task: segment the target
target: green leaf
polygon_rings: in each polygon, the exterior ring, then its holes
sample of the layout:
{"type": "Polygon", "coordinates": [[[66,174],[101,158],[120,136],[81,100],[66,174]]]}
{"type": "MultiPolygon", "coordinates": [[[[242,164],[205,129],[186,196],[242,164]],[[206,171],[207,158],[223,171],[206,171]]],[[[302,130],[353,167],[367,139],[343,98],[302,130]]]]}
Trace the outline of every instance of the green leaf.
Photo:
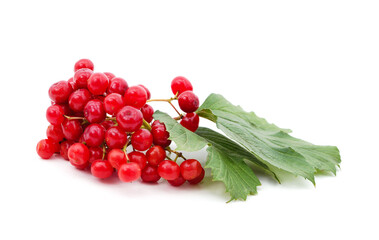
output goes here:
{"type": "Polygon", "coordinates": [[[215,131],[208,128],[200,127],[195,133],[207,140],[208,142],[221,151],[227,153],[230,158],[235,159],[240,159],[250,161],[254,166],[256,168],[268,174],[273,176],[278,182],[280,182],[274,171],[271,170],[270,167],[258,160],[255,156],[245,149],[233,141],[221,134],[215,131]]]}
{"type": "Polygon", "coordinates": [[[202,149],[206,146],[208,142],[196,134],[190,131],[185,128],[170,116],[167,114],[158,110],[153,115],[154,119],[158,120],[166,124],[166,129],[170,134],[169,140],[170,139],[175,142],[177,146],[176,150],[181,151],[186,151],[191,152],[198,151],[202,149]]]}
{"type": "Polygon", "coordinates": [[[211,173],[214,181],[221,181],[225,184],[226,192],[230,192],[231,200],[239,199],[246,200],[248,195],[257,193],[257,187],[261,184],[252,170],[243,160],[249,160],[268,172],[270,172],[268,168],[247,151],[235,143],[224,136],[212,130],[205,128],[199,128],[196,134],[183,127],[168,115],[159,111],[155,111],[154,118],[164,123],[170,134],[170,137],[176,144],[178,146],[176,150],[195,151],[199,150],[208,145],[207,152],[208,152],[207,161],[205,167],[211,169],[211,173]]]}
{"type": "Polygon", "coordinates": [[[317,146],[293,137],[288,134],[290,130],[280,128],[273,124],[269,124],[266,120],[258,117],[254,113],[245,112],[241,107],[233,105],[222,96],[217,94],[211,94],[202,105],[197,112],[199,116],[206,118],[216,123],[218,128],[224,132],[229,137],[237,142],[256,157],[260,161],[269,167],[273,166],[296,175],[302,176],[314,183],[314,174],[316,170],[329,171],[335,173],[336,167],[340,162],[340,156],[337,148],[329,146],[317,146]]]}

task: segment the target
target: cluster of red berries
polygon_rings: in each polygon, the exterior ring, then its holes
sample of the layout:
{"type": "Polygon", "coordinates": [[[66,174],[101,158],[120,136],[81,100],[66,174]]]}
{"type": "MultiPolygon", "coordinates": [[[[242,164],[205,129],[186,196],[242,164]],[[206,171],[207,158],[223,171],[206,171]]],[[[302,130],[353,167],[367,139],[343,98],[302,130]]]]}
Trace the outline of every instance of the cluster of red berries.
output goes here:
{"type": "Polygon", "coordinates": [[[36,150],[39,156],[44,159],[50,159],[56,152],[78,169],[90,169],[93,176],[101,179],[110,177],[116,171],[120,180],[124,182],[131,182],[140,178],[145,182],[156,182],[161,178],[166,179],[172,186],[180,186],[186,181],[192,184],[200,183],[204,177],[204,170],[199,161],[192,159],[185,159],[181,153],[177,152],[169,147],[171,143],[165,124],[153,119],[154,109],[146,102],[159,101],[166,101],[170,103],[179,115],[175,120],[180,120],[181,125],[192,131],[196,131],[199,124],[199,117],[195,112],[199,106],[199,99],[193,92],[192,84],[184,77],[177,77],[172,81],[171,86],[174,97],[167,99],[150,99],[150,91],[143,85],[129,87],[125,80],[108,72],[94,72],[94,64],[89,59],[82,59],[75,63],[73,78],[55,83],[49,88],[49,96],[52,101],[46,112],[46,118],[50,124],[46,132],[47,138],[38,142],[36,150]],[[181,114],[170,101],[177,100],[180,108],[187,114],[181,114]],[[185,160],[180,165],[176,162],[179,157],[185,160]],[[174,161],[169,157],[171,153],[176,155],[174,161]]]}

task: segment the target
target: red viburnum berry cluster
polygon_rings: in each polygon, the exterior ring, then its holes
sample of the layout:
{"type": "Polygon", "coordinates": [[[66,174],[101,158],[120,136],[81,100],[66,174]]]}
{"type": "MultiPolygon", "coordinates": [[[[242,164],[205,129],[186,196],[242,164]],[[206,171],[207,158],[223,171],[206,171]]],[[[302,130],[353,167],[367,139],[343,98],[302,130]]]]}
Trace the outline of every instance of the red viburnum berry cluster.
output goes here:
{"type": "Polygon", "coordinates": [[[50,159],[56,152],[78,169],[85,169],[90,168],[92,175],[101,179],[110,177],[116,170],[120,180],[124,182],[131,182],[140,178],[145,182],[155,183],[161,178],[166,179],[172,186],[179,186],[187,181],[192,184],[200,183],[204,177],[204,170],[199,161],[192,159],[185,159],[182,153],[173,150],[169,147],[171,143],[165,124],[153,119],[154,109],[146,102],[161,101],[168,102],[179,115],[175,120],[180,120],[180,124],[191,131],[196,131],[199,124],[199,117],[195,112],[199,106],[199,98],[192,92],[193,88],[189,80],[183,77],[177,77],[172,81],[171,86],[174,97],[167,99],[150,99],[150,92],[144,85],[129,86],[125,80],[108,72],[94,72],[94,64],[89,59],[81,59],[74,66],[74,76],[67,81],[60,81],[52,85],[49,90],[49,96],[52,102],[46,112],[46,118],[50,124],[46,132],[47,138],[39,141],[36,148],[39,156],[44,159],[50,159]],[[178,99],[179,106],[186,114],[181,114],[171,102],[178,99]],[[176,155],[176,159],[171,159],[167,153],[176,155]],[[176,162],[180,157],[184,160],[180,165],[176,162]],[[128,148],[133,150],[128,152],[128,148]]]}

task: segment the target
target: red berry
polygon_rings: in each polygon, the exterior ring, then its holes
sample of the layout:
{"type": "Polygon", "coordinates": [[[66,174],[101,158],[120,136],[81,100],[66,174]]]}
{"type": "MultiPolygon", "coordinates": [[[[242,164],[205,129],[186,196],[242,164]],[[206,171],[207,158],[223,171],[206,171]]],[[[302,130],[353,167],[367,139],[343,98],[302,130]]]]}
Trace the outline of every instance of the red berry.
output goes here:
{"type": "Polygon", "coordinates": [[[147,96],[148,101],[151,97],[151,94],[149,90],[148,91],[148,87],[147,89],[144,85],[140,84],[141,85],[137,85],[141,87],[146,91],[147,95],[147,96]]]}
{"type": "Polygon", "coordinates": [[[53,125],[59,125],[63,122],[65,118],[64,117],[64,110],[58,105],[51,105],[53,106],[49,106],[46,112],[46,117],[49,123],[50,123],[53,125]]]}
{"type": "Polygon", "coordinates": [[[199,116],[195,113],[187,113],[182,119],[180,122],[181,125],[191,131],[194,132],[196,131],[199,125],[199,116]]]}
{"type": "Polygon", "coordinates": [[[91,174],[96,177],[102,179],[104,179],[110,177],[113,173],[113,168],[109,162],[100,159],[95,161],[94,161],[91,166],[91,174]]]}
{"type": "Polygon", "coordinates": [[[133,148],[139,151],[144,151],[148,149],[152,145],[153,141],[153,137],[149,130],[145,129],[138,129],[131,137],[131,141],[133,148]]]}
{"type": "Polygon", "coordinates": [[[142,115],[143,113],[143,117],[149,124],[153,119],[154,110],[150,105],[146,104],[141,108],[142,115]]]}
{"type": "Polygon", "coordinates": [[[172,180],[177,179],[180,175],[180,169],[179,165],[175,162],[170,160],[165,160],[161,162],[158,167],[158,174],[163,178],[167,180],[172,180]]]}
{"type": "Polygon", "coordinates": [[[65,160],[69,160],[68,155],[68,151],[72,144],[73,145],[75,142],[71,140],[65,140],[67,141],[63,141],[60,145],[60,154],[65,160]]]}
{"type": "Polygon", "coordinates": [[[200,175],[192,180],[189,180],[187,181],[191,184],[196,184],[200,183],[203,179],[205,175],[205,172],[203,168],[202,171],[200,175]]]}
{"type": "Polygon", "coordinates": [[[67,140],[72,140],[76,141],[79,140],[80,136],[82,135],[83,131],[81,124],[82,123],[78,120],[67,120],[67,119],[63,122],[62,127],[62,129],[64,136],[67,140]]]}
{"type": "Polygon", "coordinates": [[[92,61],[88,59],[81,59],[75,63],[74,70],[75,72],[80,69],[86,68],[89,69],[94,70],[94,65],[92,61]]]}
{"type": "Polygon", "coordinates": [[[46,132],[47,138],[55,142],[61,142],[64,138],[64,137],[61,125],[49,125],[46,132]]]}
{"type": "Polygon", "coordinates": [[[124,96],[124,101],[127,106],[131,106],[136,108],[139,109],[143,107],[146,103],[147,99],[147,94],[144,88],[140,86],[133,86],[129,88],[128,88],[124,96]]]}
{"type": "Polygon", "coordinates": [[[108,72],[104,72],[104,73],[107,77],[110,82],[113,78],[115,78],[115,75],[112,73],[108,72]]]}
{"type": "Polygon", "coordinates": [[[199,107],[199,100],[197,96],[191,91],[186,91],[179,95],[178,102],[180,107],[184,112],[189,113],[195,112],[199,107]]]}
{"type": "Polygon", "coordinates": [[[167,139],[169,138],[169,132],[167,131],[165,126],[164,123],[162,123],[158,121],[154,121],[151,127],[152,127],[151,132],[153,136],[153,141],[154,145],[158,145],[163,147],[164,148],[168,147],[171,143],[171,140],[167,139]]]}
{"type": "Polygon", "coordinates": [[[105,133],[106,131],[104,127],[99,124],[95,124],[90,124],[84,131],[83,135],[83,139],[86,144],[91,147],[95,147],[100,146],[103,142],[105,137],[105,133]]]}
{"type": "Polygon", "coordinates": [[[142,171],[141,174],[141,179],[145,182],[154,183],[156,182],[161,178],[158,173],[157,168],[157,167],[152,166],[148,164],[142,171]]]}
{"type": "Polygon", "coordinates": [[[53,84],[49,89],[49,95],[50,99],[56,103],[65,103],[67,102],[69,97],[73,90],[68,81],[60,81],[58,82],[53,84]]]}
{"type": "Polygon", "coordinates": [[[175,95],[178,93],[179,95],[186,91],[192,91],[193,89],[192,85],[189,80],[184,77],[180,76],[177,76],[179,77],[174,78],[171,83],[171,88],[174,95],[175,95]]]}
{"type": "Polygon", "coordinates": [[[83,109],[85,118],[91,123],[100,123],[104,121],[106,117],[106,113],[104,108],[104,104],[99,100],[96,99],[88,101],[88,102],[83,109]]]}
{"type": "Polygon", "coordinates": [[[74,90],[75,88],[79,89],[83,88],[87,88],[88,81],[91,76],[93,73],[94,72],[90,69],[84,68],[83,69],[79,69],[79,70],[75,72],[73,79],[73,81],[75,86],[74,90]]]}
{"type": "Polygon", "coordinates": [[[115,123],[111,120],[106,120],[102,122],[101,125],[107,130],[115,125],[115,123]]]}
{"type": "Polygon", "coordinates": [[[110,114],[111,115],[116,115],[119,110],[124,106],[123,98],[120,94],[116,93],[112,93],[105,97],[104,102],[104,106],[106,113],[110,114]]]}
{"type": "Polygon", "coordinates": [[[184,184],[186,180],[180,175],[179,176],[179,177],[173,180],[168,180],[169,184],[176,187],[180,186],[184,184]]]}
{"type": "Polygon", "coordinates": [[[111,79],[110,81],[107,92],[108,94],[115,93],[121,94],[123,96],[128,88],[128,84],[127,83],[124,79],[117,77],[111,79]]]}
{"type": "Polygon", "coordinates": [[[119,127],[112,127],[108,129],[105,134],[105,139],[107,146],[111,149],[119,148],[123,148],[125,145],[127,141],[127,134],[119,127]]]}
{"type": "Polygon", "coordinates": [[[116,119],[120,127],[124,129],[125,131],[130,132],[134,132],[138,130],[142,125],[143,121],[143,116],[141,111],[133,107],[129,106],[124,106],[117,114],[116,119]]]}
{"type": "Polygon", "coordinates": [[[181,174],[185,180],[192,180],[199,176],[201,173],[203,169],[199,161],[198,161],[194,159],[189,159],[181,163],[180,168],[181,174]]]}
{"type": "Polygon", "coordinates": [[[85,162],[84,164],[80,165],[78,165],[72,162],[70,162],[74,167],[80,170],[82,170],[86,169],[89,165],[89,161],[85,162]]]}
{"type": "Polygon", "coordinates": [[[36,148],[37,154],[43,159],[47,159],[51,158],[51,157],[55,152],[55,148],[54,143],[52,140],[46,139],[42,139],[44,140],[39,141],[36,148]]]}
{"type": "Polygon", "coordinates": [[[91,98],[91,96],[90,92],[86,89],[78,89],[71,94],[69,98],[69,105],[72,110],[76,112],[82,112],[85,106],[91,98]]]}
{"type": "Polygon", "coordinates": [[[166,153],[164,149],[161,146],[157,145],[158,146],[154,146],[148,150],[146,154],[147,160],[148,161],[150,165],[154,166],[158,166],[160,162],[162,162],[166,157],[166,153]]]}
{"type": "Polygon", "coordinates": [[[103,149],[100,147],[89,147],[90,156],[89,159],[89,163],[92,164],[95,160],[102,159],[103,155],[103,149]]]}
{"type": "Polygon", "coordinates": [[[121,181],[126,182],[131,182],[137,180],[141,175],[141,170],[138,164],[133,162],[132,162],[121,165],[118,171],[118,175],[121,181]]]}
{"type": "Polygon", "coordinates": [[[72,76],[68,81],[69,84],[72,89],[72,90],[76,90],[80,88],[77,88],[73,78],[72,76]]]}
{"type": "Polygon", "coordinates": [[[108,89],[109,81],[107,77],[104,73],[93,73],[89,79],[88,80],[87,87],[88,85],[88,90],[94,95],[103,95],[106,91],[108,89]]]}
{"type": "Polygon", "coordinates": [[[56,105],[61,107],[63,109],[64,115],[71,116],[75,113],[70,109],[70,108],[68,104],[69,103],[62,104],[58,104],[55,103],[51,105],[56,105]]]}
{"type": "Polygon", "coordinates": [[[112,149],[108,154],[107,158],[110,163],[113,167],[113,168],[118,169],[120,168],[120,166],[127,163],[127,160],[124,152],[120,149],[112,149]]]}
{"type": "Polygon", "coordinates": [[[77,167],[78,166],[82,166],[88,163],[90,155],[88,148],[83,144],[81,143],[75,143],[69,148],[68,152],[68,156],[71,164],[77,167]]]}
{"type": "Polygon", "coordinates": [[[145,155],[146,154],[144,154],[140,152],[133,151],[128,154],[128,157],[130,162],[134,162],[138,164],[142,170],[143,169],[144,169],[147,163],[147,159],[145,155]]]}

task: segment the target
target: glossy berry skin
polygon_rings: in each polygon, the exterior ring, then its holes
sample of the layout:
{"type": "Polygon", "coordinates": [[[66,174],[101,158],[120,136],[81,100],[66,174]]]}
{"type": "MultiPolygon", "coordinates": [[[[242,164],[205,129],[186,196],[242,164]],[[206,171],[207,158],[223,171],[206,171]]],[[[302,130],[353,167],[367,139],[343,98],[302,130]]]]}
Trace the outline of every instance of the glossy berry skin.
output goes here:
{"type": "Polygon", "coordinates": [[[82,112],[85,106],[91,98],[91,96],[90,92],[86,89],[78,89],[71,94],[69,98],[69,105],[71,109],[75,112],[82,112]]]}
{"type": "Polygon", "coordinates": [[[93,70],[94,70],[94,65],[92,61],[88,59],[81,59],[77,61],[74,66],[74,70],[75,72],[80,69],[87,68],[93,70]]]}
{"type": "Polygon", "coordinates": [[[51,158],[54,153],[55,153],[55,148],[54,143],[52,140],[46,139],[42,139],[44,140],[39,141],[36,148],[37,154],[43,159],[47,159],[51,158]]]}
{"type": "Polygon", "coordinates": [[[164,124],[159,122],[160,121],[153,121],[151,132],[153,136],[153,141],[154,145],[158,145],[164,148],[168,147],[171,143],[171,140],[167,139],[169,138],[169,134],[167,130],[166,132],[166,128],[164,124]]]}
{"type": "Polygon", "coordinates": [[[104,106],[106,113],[107,113],[111,115],[116,115],[119,110],[123,107],[124,107],[124,103],[123,98],[120,94],[116,93],[112,93],[105,97],[104,102],[104,106]]]}
{"type": "Polygon", "coordinates": [[[76,90],[79,88],[77,88],[73,79],[73,78],[72,76],[69,80],[68,78],[68,82],[72,90],[76,90]]]}
{"type": "Polygon", "coordinates": [[[59,125],[63,122],[65,118],[64,117],[64,110],[58,105],[51,105],[53,106],[49,106],[46,112],[46,117],[49,123],[53,125],[59,125]]]}
{"type": "Polygon", "coordinates": [[[104,127],[102,125],[98,124],[94,123],[96,124],[90,124],[84,131],[83,135],[83,139],[87,146],[92,147],[96,147],[100,146],[103,142],[105,137],[105,133],[106,131],[104,127]]]}
{"type": "Polygon", "coordinates": [[[158,173],[157,167],[152,166],[148,164],[142,171],[141,174],[141,178],[144,182],[153,183],[157,182],[161,178],[158,173]]]}
{"type": "Polygon", "coordinates": [[[64,136],[67,140],[72,140],[76,141],[79,140],[80,136],[82,135],[83,131],[81,124],[82,123],[78,120],[67,120],[67,119],[63,122],[62,127],[62,129],[64,136]]]}
{"type": "Polygon", "coordinates": [[[150,105],[146,104],[141,108],[141,111],[143,115],[143,117],[146,121],[146,122],[150,123],[153,119],[154,109],[150,105]]]}
{"type": "Polygon", "coordinates": [[[147,160],[146,155],[140,152],[133,151],[128,154],[128,157],[130,162],[134,162],[138,164],[141,169],[144,169],[147,164],[147,160]]]}
{"type": "Polygon", "coordinates": [[[63,141],[60,145],[60,154],[65,160],[69,160],[68,155],[68,151],[71,146],[72,145],[76,142],[69,140],[65,140],[67,141],[63,141]]]}
{"type": "Polygon", "coordinates": [[[138,129],[131,137],[131,141],[133,148],[139,151],[144,151],[148,149],[152,145],[153,141],[153,137],[149,130],[145,129],[138,129]]]}
{"type": "Polygon", "coordinates": [[[162,162],[166,157],[166,153],[164,149],[161,146],[157,145],[149,149],[146,154],[147,160],[151,166],[158,166],[160,162],[162,162]]]}
{"type": "Polygon", "coordinates": [[[91,166],[91,174],[96,177],[102,179],[108,178],[108,177],[112,176],[114,170],[110,163],[107,161],[103,161],[105,160],[98,159],[93,162],[91,166]]]}
{"type": "Polygon", "coordinates": [[[201,173],[203,169],[199,161],[198,161],[194,159],[189,159],[181,163],[180,168],[181,174],[185,180],[192,180],[199,176],[201,173]]]}
{"type": "Polygon", "coordinates": [[[181,94],[180,95],[178,99],[179,106],[184,112],[189,113],[195,112],[199,107],[199,100],[197,96],[191,91],[186,91],[181,94]]]}
{"type": "Polygon", "coordinates": [[[87,86],[89,91],[94,95],[103,95],[106,91],[108,89],[109,81],[107,76],[103,73],[93,73],[89,79],[88,80],[87,86]]]}
{"type": "Polygon", "coordinates": [[[127,160],[124,152],[120,149],[113,149],[108,153],[107,157],[108,161],[109,161],[113,168],[118,169],[120,168],[120,166],[127,163],[127,160]]]}
{"type": "Polygon", "coordinates": [[[112,73],[108,72],[104,72],[104,73],[107,77],[110,82],[113,78],[115,78],[115,75],[112,73]]]}
{"type": "Polygon", "coordinates": [[[117,113],[116,118],[116,119],[118,123],[121,128],[128,132],[134,132],[138,130],[142,125],[143,121],[143,116],[141,111],[133,107],[129,106],[125,106],[117,113]]]}
{"type": "Polygon", "coordinates": [[[90,100],[85,106],[83,110],[84,114],[84,117],[91,123],[100,123],[104,121],[106,117],[106,113],[104,108],[104,104],[100,100],[94,99],[95,100],[90,100]]]}
{"type": "Polygon", "coordinates": [[[102,159],[103,155],[103,149],[100,147],[89,147],[90,156],[89,159],[89,163],[92,164],[95,160],[102,159]]]}
{"type": "Polygon", "coordinates": [[[64,138],[64,137],[61,125],[49,125],[46,131],[47,138],[55,142],[61,142],[64,138]]]}
{"type": "Polygon", "coordinates": [[[75,166],[76,167],[84,166],[89,160],[90,154],[88,149],[84,144],[80,143],[75,143],[69,148],[68,152],[68,156],[71,164],[75,166]]]}
{"type": "Polygon", "coordinates": [[[121,165],[118,171],[118,175],[120,180],[124,182],[131,182],[136,180],[140,178],[141,174],[141,170],[138,164],[133,162],[132,162],[121,165]]]}
{"type": "Polygon", "coordinates": [[[136,108],[139,109],[143,107],[146,103],[147,99],[147,94],[144,88],[140,86],[133,86],[129,88],[128,88],[124,96],[124,102],[127,106],[131,106],[136,108]]]}
{"type": "Polygon", "coordinates": [[[123,130],[119,127],[112,127],[108,129],[105,134],[105,139],[107,146],[111,149],[119,148],[119,149],[124,147],[127,141],[127,135],[124,130],[123,130]]]}
{"type": "Polygon", "coordinates": [[[83,88],[87,88],[88,81],[91,76],[93,73],[94,72],[90,69],[84,68],[83,69],[79,69],[79,70],[75,72],[73,79],[73,80],[75,87],[75,88],[79,89],[83,88]]]}
{"type": "Polygon", "coordinates": [[[141,87],[146,91],[147,95],[147,96],[148,101],[151,97],[151,94],[149,90],[148,91],[148,87],[147,89],[144,85],[140,84],[141,85],[137,85],[141,87]]]}
{"type": "Polygon", "coordinates": [[[192,85],[189,80],[184,77],[180,76],[177,76],[179,77],[174,78],[171,83],[171,88],[174,95],[175,95],[178,93],[179,95],[186,91],[192,91],[193,89],[192,85]]]}
{"type": "Polygon", "coordinates": [[[180,169],[179,165],[175,162],[170,160],[165,160],[161,162],[158,167],[158,174],[163,178],[167,180],[172,180],[177,179],[180,175],[180,169]]]}
{"type": "Polygon", "coordinates": [[[86,169],[89,165],[89,161],[81,165],[76,165],[75,163],[71,162],[70,163],[77,169],[82,170],[86,169]]]}
{"type": "Polygon", "coordinates": [[[203,179],[205,175],[205,172],[203,168],[201,174],[197,177],[191,180],[189,180],[187,181],[191,184],[196,184],[200,183],[203,179]]]}
{"type": "Polygon", "coordinates": [[[180,175],[179,176],[179,177],[173,180],[168,180],[168,183],[173,186],[178,187],[184,184],[186,180],[180,175]]]}
{"type": "Polygon", "coordinates": [[[102,122],[101,125],[107,130],[115,125],[115,123],[111,120],[106,120],[102,122]]]}
{"type": "Polygon", "coordinates": [[[69,81],[60,81],[58,82],[53,84],[49,89],[49,96],[52,101],[59,104],[60,103],[64,103],[68,102],[68,99],[73,90],[72,89],[72,88],[68,82],[69,81]]]}
{"type": "Polygon", "coordinates": [[[182,119],[180,122],[181,125],[189,130],[193,132],[195,132],[199,126],[199,116],[195,113],[187,113],[182,119]]]}
{"type": "Polygon", "coordinates": [[[70,108],[68,104],[69,103],[59,104],[54,104],[56,103],[52,104],[52,105],[56,105],[61,107],[63,109],[64,115],[71,116],[75,113],[70,109],[70,108]]]}
{"type": "Polygon", "coordinates": [[[121,94],[123,96],[128,88],[129,88],[127,83],[123,78],[115,77],[110,80],[110,81],[107,92],[108,94],[115,93],[121,94]]]}

